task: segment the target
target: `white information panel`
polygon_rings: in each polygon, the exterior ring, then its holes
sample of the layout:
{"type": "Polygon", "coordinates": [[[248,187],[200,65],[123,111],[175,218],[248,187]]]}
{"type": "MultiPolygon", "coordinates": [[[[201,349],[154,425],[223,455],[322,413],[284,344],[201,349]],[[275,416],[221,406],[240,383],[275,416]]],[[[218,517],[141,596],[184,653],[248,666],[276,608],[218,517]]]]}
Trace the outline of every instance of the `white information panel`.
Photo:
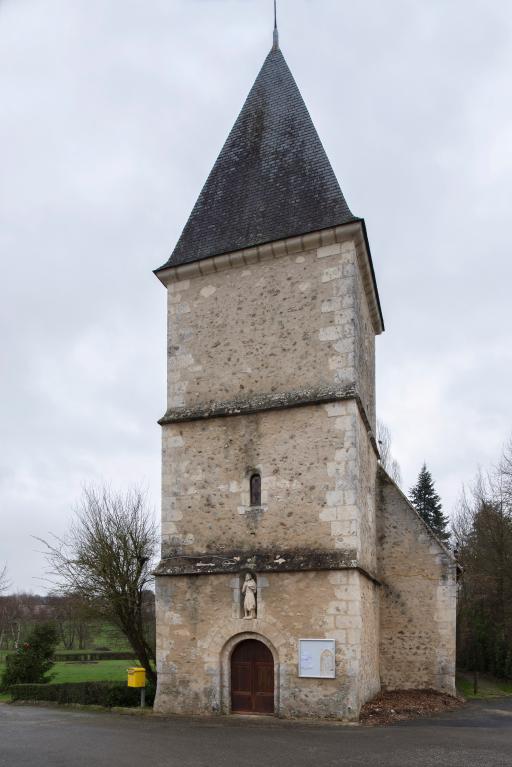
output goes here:
{"type": "Polygon", "coordinates": [[[335,678],[335,639],[299,639],[299,677],[326,678],[335,678]]]}

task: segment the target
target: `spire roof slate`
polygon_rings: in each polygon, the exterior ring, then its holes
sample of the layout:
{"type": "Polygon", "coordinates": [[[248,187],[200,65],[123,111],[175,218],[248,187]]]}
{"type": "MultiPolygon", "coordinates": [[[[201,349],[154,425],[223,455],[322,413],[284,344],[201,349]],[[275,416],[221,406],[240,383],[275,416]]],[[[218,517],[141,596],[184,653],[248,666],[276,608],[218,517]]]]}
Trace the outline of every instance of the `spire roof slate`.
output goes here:
{"type": "Polygon", "coordinates": [[[280,49],[275,46],[269,53],[228,138],[203,188],[180,238],[165,268],[201,260],[209,257],[360,220],[352,216],[302,97],[280,49]]]}

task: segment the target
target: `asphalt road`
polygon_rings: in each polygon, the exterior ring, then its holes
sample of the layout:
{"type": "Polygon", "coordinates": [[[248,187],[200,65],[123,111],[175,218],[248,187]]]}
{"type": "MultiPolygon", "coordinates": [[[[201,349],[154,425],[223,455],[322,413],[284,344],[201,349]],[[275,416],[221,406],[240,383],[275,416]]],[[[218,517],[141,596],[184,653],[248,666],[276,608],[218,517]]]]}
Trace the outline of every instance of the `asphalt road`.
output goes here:
{"type": "Polygon", "coordinates": [[[210,720],[129,716],[109,713],[86,712],[69,709],[0,705],[0,767],[213,767],[388,767],[512,767],[512,699],[472,702],[463,709],[436,717],[387,727],[370,728],[357,726],[303,724],[263,718],[225,718],[210,720]]]}

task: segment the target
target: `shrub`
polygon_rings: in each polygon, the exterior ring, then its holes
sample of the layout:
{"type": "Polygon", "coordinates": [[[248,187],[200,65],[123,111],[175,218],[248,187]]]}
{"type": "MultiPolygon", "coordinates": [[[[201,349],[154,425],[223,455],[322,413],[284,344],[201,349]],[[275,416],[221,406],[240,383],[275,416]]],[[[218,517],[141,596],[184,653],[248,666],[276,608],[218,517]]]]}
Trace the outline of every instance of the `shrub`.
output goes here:
{"type": "Polygon", "coordinates": [[[113,660],[128,660],[135,661],[133,651],[129,652],[120,652],[110,651],[106,652],[90,651],[81,651],[79,652],[69,652],[65,653],[61,652],[57,652],[54,657],[54,660],[58,662],[81,662],[90,661],[113,660]]]}
{"type": "MultiPolygon", "coordinates": [[[[9,690],[13,701],[47,701],[65,704],[98,705],[106,707],[137,707],[140,703],[140,691],[135,688],[129,688],[124,682],[80,682],[76,683],[44,684],[22,684],[12,685],[9,690]]],[[[146,690],[146,705],[152,705],[155,697],[155,686],[147,685],[146,690]]]]}
{"type": "Polygon", "coordinates": [[[54,653],[58,638],[55,627],[49,624],[44,624],[34,628],[24,643],[19,647],[15,653],[6,657],[6,665],[2,677],[1,688],[7,688],[14,684],[34,683],[41,684],[49,680],[48,673],[54,664],[54,653]]]}

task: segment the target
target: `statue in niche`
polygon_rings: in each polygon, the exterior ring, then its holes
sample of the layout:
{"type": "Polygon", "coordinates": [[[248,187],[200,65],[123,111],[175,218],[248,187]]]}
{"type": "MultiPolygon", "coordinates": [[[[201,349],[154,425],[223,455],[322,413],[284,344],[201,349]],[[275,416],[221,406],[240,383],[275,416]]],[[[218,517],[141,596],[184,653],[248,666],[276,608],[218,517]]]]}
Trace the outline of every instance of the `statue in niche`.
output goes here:
{"type": "Polygon", "coordinates": [[[257,586],[256,581],[250,572],[245,575],[245,580],[242,586],[242,594],[244,597],[243,605],[244,611],[244,619],[252,619],[256,618],[256,596],[257,586]]]}

